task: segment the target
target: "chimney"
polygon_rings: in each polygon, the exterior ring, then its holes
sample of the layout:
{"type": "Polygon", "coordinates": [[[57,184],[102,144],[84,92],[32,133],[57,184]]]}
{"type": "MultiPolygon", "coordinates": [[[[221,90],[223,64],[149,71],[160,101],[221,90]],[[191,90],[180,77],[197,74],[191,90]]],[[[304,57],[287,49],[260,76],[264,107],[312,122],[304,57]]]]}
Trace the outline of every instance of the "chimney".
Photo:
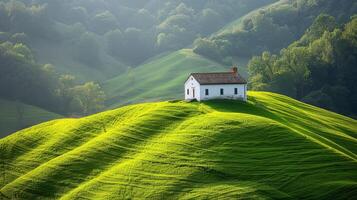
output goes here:
{"type": "Polygon", "coordinates": [[[231,70],[232,74],[233,72],[235,76],[236,75],[237,77],[238,73],[238,67],[235,65],[234,65],[231,70]]]}

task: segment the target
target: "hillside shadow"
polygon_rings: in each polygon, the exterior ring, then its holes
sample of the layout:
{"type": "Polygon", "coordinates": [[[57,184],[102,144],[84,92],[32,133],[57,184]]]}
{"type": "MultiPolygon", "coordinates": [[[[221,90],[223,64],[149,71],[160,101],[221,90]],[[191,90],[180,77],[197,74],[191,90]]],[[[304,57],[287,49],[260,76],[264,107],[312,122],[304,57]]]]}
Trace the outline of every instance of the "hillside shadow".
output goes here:
{"type": "Polygon", "coordinates": [[[281,122],[282,120],[281,118],[270,111],[269,110],[264,104],[258,102],[255,98],[256,97],[249,97],[249,100],[246,102],[238,100],[225,100],[221,99],[205,101],[204,101],[200,103],[207,106],[210,108],[219,112],[241,113],[259,116],[267,118],[281,122]]]}

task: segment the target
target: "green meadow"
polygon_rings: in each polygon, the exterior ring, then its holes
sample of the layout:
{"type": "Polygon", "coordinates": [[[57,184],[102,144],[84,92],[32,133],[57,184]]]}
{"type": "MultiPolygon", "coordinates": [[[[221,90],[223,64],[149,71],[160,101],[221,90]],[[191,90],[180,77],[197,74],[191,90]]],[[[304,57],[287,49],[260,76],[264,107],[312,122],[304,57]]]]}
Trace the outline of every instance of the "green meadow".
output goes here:
{"type": "MultiPolygon", "coordinates": [[[[26,129],[0,140],[0,155],[2,156],[0,189],[1,195],[7,198],[36,199],[205,199],[350,199],[357,195],[357,121],[274,93],[250,92],[248,102],[225,100],[217,100],[205,102],[193,102],[173,101],[132,105],[101,113],[81,119],[61,119],[48,122],[26,129]]],[[[168,80],[168,85],[174,80],[168,80]]]]}

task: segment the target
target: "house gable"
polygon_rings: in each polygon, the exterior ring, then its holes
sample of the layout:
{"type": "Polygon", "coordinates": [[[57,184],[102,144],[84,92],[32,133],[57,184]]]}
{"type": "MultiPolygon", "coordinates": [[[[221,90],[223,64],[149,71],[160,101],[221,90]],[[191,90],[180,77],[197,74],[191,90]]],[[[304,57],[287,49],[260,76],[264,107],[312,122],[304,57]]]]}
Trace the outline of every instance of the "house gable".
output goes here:
{"type": "Polygon", "coordinates": [[[192,76],[191,76],[186,80],[185,87],[185,99],[195,99],[200,100],[200,85],[198,81],[192,76]]]}
{"type": "Polygon", "coordinates": [[[200,84],[191,73],[187,79],[186,78],[185,85],[189,83],[191,81],[195,81],[199,84],[200,84]]]}

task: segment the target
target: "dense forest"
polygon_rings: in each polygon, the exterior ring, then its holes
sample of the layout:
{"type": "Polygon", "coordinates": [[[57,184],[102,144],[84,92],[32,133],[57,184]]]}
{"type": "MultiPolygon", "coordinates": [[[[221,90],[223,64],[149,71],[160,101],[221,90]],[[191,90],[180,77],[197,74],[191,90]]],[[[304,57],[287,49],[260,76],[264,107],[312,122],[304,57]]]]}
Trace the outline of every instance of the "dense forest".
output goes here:
{"type": "Polygon", "coordinates": [[[279,54],[275,55],[270,52],[264,52],[261,56],[253,57],[248,66],[250,74],[250,86],[254,90],[274,91],[280,93],[285,94],[308,103],[332,110],[341,113],[352,115],[356,115],[357,111],[357,88],[356,84],[357,80],[357,16],[353,17],[346,25],[337,25],[335,17],[327,15],[319,15],[312,25],[306,32],[301,39],[293,43],[288,47],[281,50],[279,54]]]}
{"type": "Polygon", "coordinates": [[[31,44],[39,42],[35,39],[47,40],[46,42],[58,43],[62,42],[72,46],[75,59],[91,67],[99,67],[106,57],[100,54],[107,54],[127,64],[135,65],[152,56],[168,50],[178,50],[191,44],[199,36],[208,36],[230,21],[243,15],[254,9],[272,2],[274,0],[244,0],[234,1],[230,0],[216,1],[189,1],[185,0],[175,1],[152,0],[148,1],[129,1],[99,0],[93,1],[55,0],[51,1],[45,0],[22,1],[18,0],[3,1],[0,5],[0,12],[2,20],[0,26],[2,33],[2,39],[6,38],[31,44]]]}
{"type": "Polygon", "coordinates": [[[272,91],[284,94],[305,102],[337,112],[356,117],[357,111],[357,100],[355,83],[357,75],[356,61],[357,57],[356,41],[356,18],[352,16],[357,13],[357,2],[346,0],[339,1],[331,0],[312,1],[300,0],[293,1],[280,1],[253,12],[240,19],[240,24],[234,29],[228,29],[208,37],[196,39],[194,43],[194,52],[205,56],[224,64],[230,65],[239,59],[253,56],[248,65],[250,88],[254,90],[272,91]]]}
{"type": "Polygon", "coordinates": [[[296,40],[300,38],[318,15],[322,13],[333,15],[338,23],[344,23],[349,20],[350,16],[357,13],[357,2],[349,0],[289,0],[287,1],[280,1],[263,8],[257,10],[239,19],[240,24],[233,30],[229,29],[209,37],[198,38],[195,42],[194,47],[195,52],[221,62],[231,62],[234,57],[249,57],[260,54],[264,51],[270,51],[276,53],[296,40]]]}
{"type": "MultiPolygon", "coordinates": [[[[66,116],[91,114],[107,108],[105,102],[111,94],[106,94],[102,85],[109,85],[106,81],[127,75],[134,78],[133,72],[145,74],[144,66],[151,66],[158,72],[163,66],[145,65],[151,60],[160,63],[165,60],[165,55],[176,52],[189,52],[180,50],[186,48],[192,49],[194,55],[204,59],[220,66],[228,66],[250,60],[249,64],[239,67],[247,72],[251,90],[272,91],[288,95],[299,100],[351,116],[356,116],[357,89],[354,85],[356,78],[356,18],[352,16],[357,14],[357,2],[349,0],[200,0],[193,1],[185,0],[53,0],[0,0],[0,99],[33,105],[66,116]]],[[[107,91],[122,92],[123,87],[114,85],[127,83],[116,83],[107,91]]],[[[139,92],[123,91],[127,101],[139,92]]],[[[177,66],[172,77],[181,77],[180,70],[177,66]]],[[[163,80],[156,77],[156,84],[163,80]]],[[[178,88],[178,80],[172,88],[178,88]]],[[[126,80],[121,77],[116,80],[126,80]]]]}

